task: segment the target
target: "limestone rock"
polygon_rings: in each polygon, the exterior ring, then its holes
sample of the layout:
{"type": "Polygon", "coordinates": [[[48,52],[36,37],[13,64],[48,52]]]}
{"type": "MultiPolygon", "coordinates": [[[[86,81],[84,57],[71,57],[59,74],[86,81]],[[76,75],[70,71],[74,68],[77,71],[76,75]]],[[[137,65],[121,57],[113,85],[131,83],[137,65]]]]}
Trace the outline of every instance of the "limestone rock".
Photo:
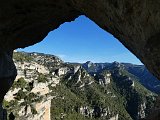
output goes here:
{"type": "Polygon", "coordinates": [[[140,105],[140,106],[138,114],[139,119],[145,118],[146,117],[145,114],[146,105],[145,102],[141,104],[140,105]]]}
{"type": "Polygon", "coordinates": [[[109,119],[110,120],[118,120],[118,114],[114,116],[109,119]]]}

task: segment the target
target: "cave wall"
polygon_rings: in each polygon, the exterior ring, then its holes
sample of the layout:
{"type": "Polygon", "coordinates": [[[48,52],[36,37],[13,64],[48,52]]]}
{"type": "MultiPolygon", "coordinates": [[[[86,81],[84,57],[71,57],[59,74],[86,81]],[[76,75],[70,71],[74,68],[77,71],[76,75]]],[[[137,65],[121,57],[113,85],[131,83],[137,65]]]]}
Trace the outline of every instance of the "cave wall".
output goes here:
{"type": "Polygon", "coordinates": [[[136,0],[132,1],[124,0],[119,1],[117,0],[26,0],[0,0],[0,51],[4,51],[12,49],[21,48],[40,42],[47,35],[49,31],[53,30],[59,27],[62,23],[73,20],[80,15],[85,15],[92,20],[103,29],[109,32],[113,35],[133,53],[145,64],[154,75],[160,79],[160,68],[159,70],[160,62],[160,43],[159,39],[160,35],[160,0],[136,0]]]}
{"type": "Polygon", "coordinates": [[[73,20],[80,15],[85,15],[92,20],[103,29],[111,33],[144,63],[154,75],[160,79],[160,68],[159,70],[160,62],[160,39],[159,41],[160,33],[160,1],[156,0],[143,0],[145,1],[137,0],[132,1],[124,0],[119,1],[115,0],[53,0],[6,0],[0,0],[1,4],[0,5],[0,52],[12,49],[21,48],[40,42],[47,35],[49,31],[53,30],[59,27],[62,23],[73,20]]]}
{"type": "Polygon", "coordinates": [[[74,20],[80,13],[72,8],[73,7],[69,7],[70,5],[64,0],[12,0],[0,0],[1,4],[0,5],[0,44],[1,42],[0,47],[1,51],[10,49],[14,49],[22,47],[22,48],[40,42],[48,33],[48,32],[57,28],[63,23],[69,21],[74,20]]]}

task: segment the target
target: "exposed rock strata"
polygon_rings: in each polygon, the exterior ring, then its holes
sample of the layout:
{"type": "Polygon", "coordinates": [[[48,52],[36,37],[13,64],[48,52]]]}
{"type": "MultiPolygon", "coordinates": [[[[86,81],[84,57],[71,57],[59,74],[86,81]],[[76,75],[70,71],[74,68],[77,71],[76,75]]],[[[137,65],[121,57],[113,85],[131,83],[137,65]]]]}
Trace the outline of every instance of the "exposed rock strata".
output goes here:
{"type": "MultiPolygon", "coordinates": [[[[49,77],[49,71],[48,67],[43,64],[51,62],[50,63],[54,61],[55,64],[59,64],[62,62],[58,59],[53,57],[48,57],[48,58],[44,56],[44,57],[40,55],[34,55],[38,57],[34,59],[36,60],[31,61],[29,58],[30,61],[27,61],[28,59],[24,61],[21,61],[21,59],[18,59],[18,55],[17,54],[17,59],[14,59],[15,63],[16,66],[18,71],[17,72],[18,74],[15,81],[16,82],[18,83],[20,80],[24,82],[23,87],[22,86],[20,87],[17,83],[15,86],[15,82],[11,89],[5,96],[4,100],[10,103],[17,100],[16,94],[17,95],[19,94],[20,96],[25,95],[27,95],[28,96],[32,94],[34,96],[27,98],[21,98],[18,102],[18,104],[14,107],[12,113],[15,114],[13,115],[18,114],[19,117],[17,118],[16,116],[16,120],[23,120],[21,119],[30,120],[51,120],[50,116],[51,116],[50,112],[51,106],[51,101],[52,97],[49,95],[51,91],[49,88],[50,84],[52,86],[56,86],[59,82],[57,78],[53,77],[49,77]],[[44,80],[40,79],[40,75],[42,77],[46,75],[48,75],[48,77],[44,80]],[[38,58],[42,58],[40,62],[38,58]],[[18,93],[22,92],[23,93],[21,95],[18,93]],[[28,102],[29,102],[29,104],[25,104],[28,102]],[[46,60],[47,58],[48,60],[48,61],[46,60]],[[27,82],[27,86],[26,84],[27,82]]],[[[5,115],[4,116],[5,109],[4,111],[1,107],[0,110],[0,120],[4,120],[6,119],[2,118],[4,119],[1,119],[1,114],[2,116],[2,117],[7,116],[7,114],[5,115]]],[[[10,112],[8,110],[8,115],[10,112]]],[[[16,102],[13,103],[16,104],[16,102]]]]}

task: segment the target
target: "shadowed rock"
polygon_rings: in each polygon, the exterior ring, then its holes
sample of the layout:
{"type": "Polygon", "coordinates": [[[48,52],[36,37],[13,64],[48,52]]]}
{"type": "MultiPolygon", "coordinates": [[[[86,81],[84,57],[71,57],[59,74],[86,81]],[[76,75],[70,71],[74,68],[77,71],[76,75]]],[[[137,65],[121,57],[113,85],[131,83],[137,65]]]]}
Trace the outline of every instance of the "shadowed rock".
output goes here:
{"type": "Polygon", "coordinates": [[[87,16],[103,29],[111,33],[112,34],[133,53],[139,58],[156,77],[160,79],[160,69],[158,69],[160,62],[160,54],[159,56],[160,48],[160,44],[159,40],[160,32],[160,1],[156,0],[152,1],[148,0],[143,1],[139,0],[130,1],[126,0],[121,1],[113,0],[65,0],[28,0],[30,1],[22,0],[13,0],[11,1],[1,0],[0,9],[0,47],[1,51],[5,51],[12,48],[12,49],[29,46],[41,41],[48,33],[48,32],[57,28],[65,22],[73,20],[82,14],[87,16]]]}

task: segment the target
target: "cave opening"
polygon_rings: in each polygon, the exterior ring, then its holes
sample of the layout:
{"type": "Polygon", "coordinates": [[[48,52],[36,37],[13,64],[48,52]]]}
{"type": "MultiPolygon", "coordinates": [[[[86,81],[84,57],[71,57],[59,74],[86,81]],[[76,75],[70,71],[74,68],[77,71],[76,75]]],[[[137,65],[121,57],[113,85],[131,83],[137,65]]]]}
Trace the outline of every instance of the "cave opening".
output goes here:
{"type": "Polygon", "coordinates": [[[87,61],[98,62],[113,62],[115,61],[120,62],[131,63],[135,64],[142,65],[143,63],[125,47],[112,35],[102,29],[92,21],[88,18],[84,16],[79,16],[79,17],[75,19],[75,21],[67,23],[62,24],[60,27],[55,30],[50,32],[44,39],[43,41],[32,46],[27,47],[23,49],[18,49],[18,51],[34,52],[38,52],[42,53],[51,54],[58,56],[63,60],[66,62],[78,62],[82,63],[87,61]]]}
{"type": "MultiPolygon", "coordinates": [[[[157,79],[150,74],[147,69],[145,69],[142,63],[127,49],[112,35],[103,30],[90,20],[84,16],[80,16],[74,21],[70,23],[66,23],[62,24],[59,28],[55,30],[50,32],[42,42],[36,44],[36,45],[28,47],[24,49],[18,49],[18,51],[33,52],[35,53],[33,54],[39,53],[43,53],[55,55],[62,59],[64,62],[69,63],[90,63],[89,61],[93,62],[94,63],[106,63],[106,62],[115,64],[119,63],[123,63],[124,64],[128,67],[129,65],[129,72],[137,77],[137,76],[142,79],[142,81],[138,81],[143,85],[150,90],[155,92],[159,94],[160,90],[160,87],[155,85],[159,85],[160,83],[157,79]],[[135,64],[134,69],[135,70],[130,69],[130,65],[129,63],[135,64]],[[147,81],[152,79],[155,82],[149,82],[147,81]],[[156,89],[151,88],[150,85],[155,87],[156,89]],[[146,77],[143,76],[146,71],[146,77]],[[118,62],[113,62],[116,61],[118,62]],[[150,84],[153,83],[152,85],[150,84]]],[[[126,109],[133,119],[135,119],[138,117],[137,114],[138,111],[136,106],[138,105],[138,100],[142,98],[137,98],[136,93],[135,94],[130,96],[133,100],[132,100],[128,102],[128,106],[126,104],[126,109]],[[129,106],[133,106],[133,104],[136,104],[133,111],[133,107],[128,107],[129,106]]],[[[123,76],[118,79],[126,80],[125,83],[118,83],[123,87],[121,88],[125,89],[124,85],[130,86],[134,87],[136,83],[133,82],[130,77],[123,76]]],[[[98,78],[100,84],[108,84],[103,80],[103,76],[95,76],[95,78],[98,78]]],[[[64,71],[62,70],[56,69],[54,74],[60,76],[59,73],[64,71]]],[[[96,112],[96,108],[95,110],[95,116],[97,113],[99,117],[100,116],[100,112],[96,112]]],[[[145,103],[143,103],[142,106],[145,110],[145,103]]],[[[129,89],[127,90],[133,92],[134,90],[130,90],[130,88],[126,88],[129,89]]],[[[108,90],[104,90],[106,91],[104,92],[108,94],[108,90]]],[[[81,109],[85,109],[87,111],[86,107],[85,107],[81,109]]],[[[68,111],[66,107],[64,111],[68,111]]],[[[85,115],[89,113],[85,112],[85,115]]],[[[144,118],[144,115],[140,116],[144,118]]],[[[114,95],[111,97],[115,97],[114,95]]],[[[77,107],[76,105],[76,109],[78,109],[77,107]]],[[[93,115],[88,115],[91,116],[93,115]]]]}

